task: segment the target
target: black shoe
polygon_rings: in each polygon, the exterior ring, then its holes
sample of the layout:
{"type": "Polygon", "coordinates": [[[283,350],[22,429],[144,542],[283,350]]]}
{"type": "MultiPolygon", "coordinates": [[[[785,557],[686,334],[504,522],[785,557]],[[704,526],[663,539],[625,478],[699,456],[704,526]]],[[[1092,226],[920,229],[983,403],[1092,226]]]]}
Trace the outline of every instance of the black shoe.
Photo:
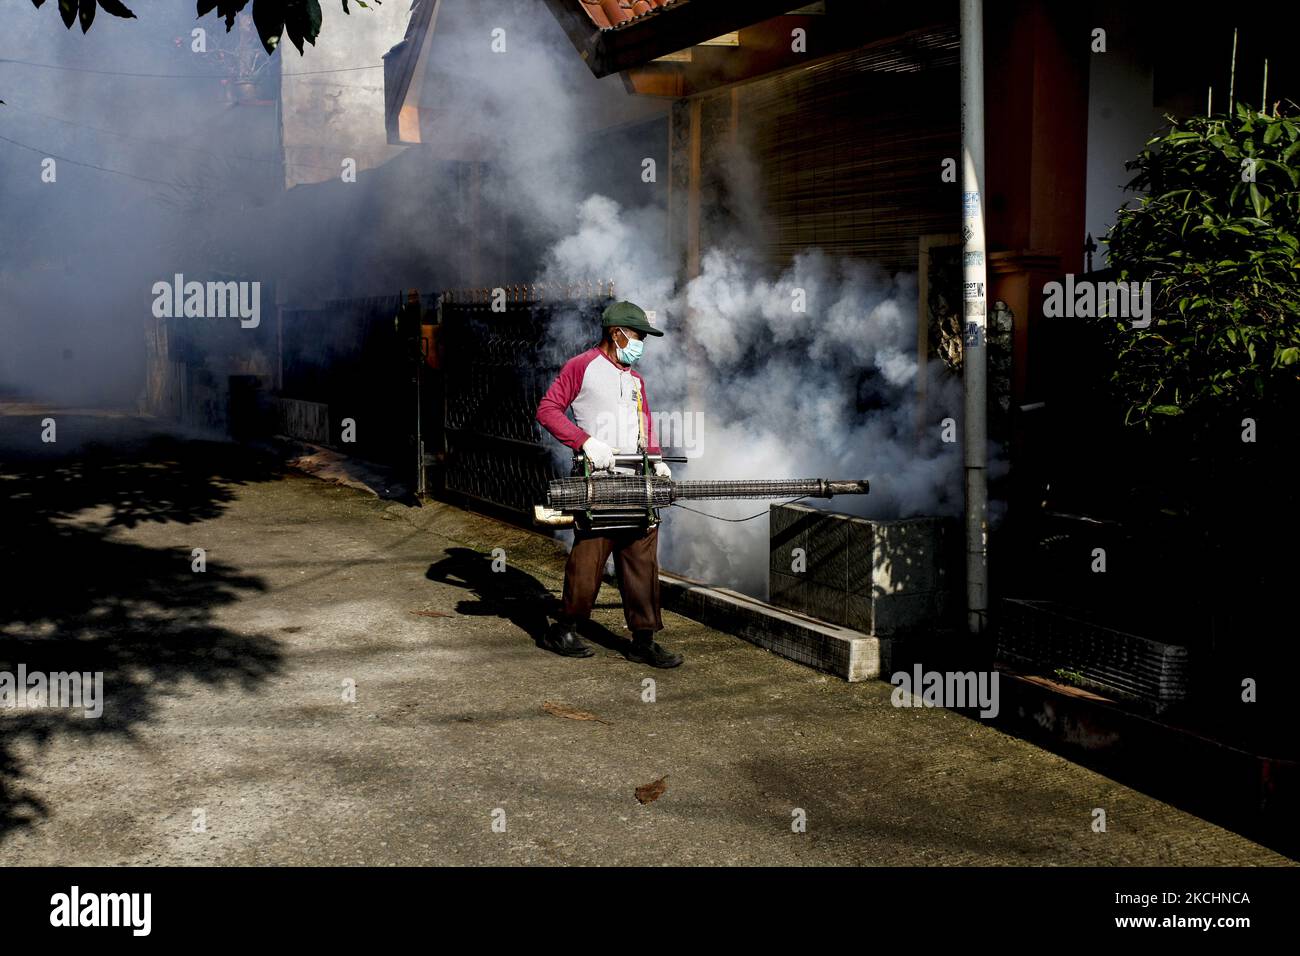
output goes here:
{"type": "Polygon", "coordinates": [[[594,655],[594,650],[578,636],[573,623],[561,621],[550,628],[542,641],[542,646],[563,656],[574,657],[589,657],[594,655]]]}
{"type": "Polygon", "coordinates": [[[669,652],[653,640],[653,631],[641,631],[634,634],[633,641],[626,655],[627,659],[636,663],[642,663],[659,668],[675,668],[684,662],[681,655],[669,652]]]}

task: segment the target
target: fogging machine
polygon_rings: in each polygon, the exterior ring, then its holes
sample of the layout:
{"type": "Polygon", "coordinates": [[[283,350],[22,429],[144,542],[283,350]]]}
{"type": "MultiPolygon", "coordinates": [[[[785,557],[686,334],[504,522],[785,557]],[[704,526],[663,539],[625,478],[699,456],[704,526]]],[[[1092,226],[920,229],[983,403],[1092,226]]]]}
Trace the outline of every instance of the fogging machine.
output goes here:
{"type": "Polygon", "coordinates": [[[586,456],[580,452],[574,459],[574,476],[549,481],[546,504],[534,506],[534,520],[537,525],[552,527],[575,527],[581,530],[647,529],[659,524],[659,510],[681,500],[807,498],[831,498],[837,495],[869,493],[867,479],[839,480],[816,479],[738,480],[718,479],[681,481],[654,475],[656,462],[685,462],[687,458],[671,458],[656,454],[615,455],[615,469],[595,472],[586,456]]]}

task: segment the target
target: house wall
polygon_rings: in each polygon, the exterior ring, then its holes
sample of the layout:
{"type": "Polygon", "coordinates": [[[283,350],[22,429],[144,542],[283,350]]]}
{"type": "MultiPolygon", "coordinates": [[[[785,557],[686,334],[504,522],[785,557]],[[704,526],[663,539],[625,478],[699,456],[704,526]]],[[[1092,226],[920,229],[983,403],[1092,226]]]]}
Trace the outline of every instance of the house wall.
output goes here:
{"type": "Polygon", "coordinates": [[[1134,175],[1123,167],[1139,153],[1145,143],[1164,123],[1161,110],[1154,105],[1154,68],[1151,55],[1149,33],[1129,15],[1132,5],[1118,0],[1100,0],[1093,21],[1107,32],[1107,51],[1091,55],[1089,77],[1086,230],[1099,245],[1092,264],[1098,269],[1107,266],[1107,248],[1101,241],[1115,220],[1115,211],[1135,198],[1137,194],[1124,188],[1134,175]]]}
{"type": "MultiPolygon", "coordinates": [[[[1233,5],[1199,8],[1193,14],[1173,0],[1150,0],[1139,5],[1118,0],[1101,0],[1088,8],[1087,26],[1106,30],[1106,51],[1090,53],[1088,120],[1087,230],[1100,243],[1121,205],[1135,201],[1136,194],[1122,188],[1134,175],[1123,168],[1166,123],[1165,114],[1181,117],[1204,114],[1212,88],[1214,113],[1221,114],[1228,108],[1230,88],[1235,102],[1257,108],[1264,95],[1264,64],[1268,64],[1268,108],[1280,103],[1283,112],[1296,112],[1288,101],[1300,100],[1300,66],[1292,49],[1300,24],[1300,7],[1279,5],[1266,15],[1243,17],[1233,5]],[[1235,75],[1233,69],[1234,31],[1236,35],[1235,75]]],[[[1093,265],[1099,269],[1106,264],[1106,247],[1101,244],[1093,265]]]]}
{"type": "Polygon", "coordinates": [[[849,52],[804,69],[766,77],[675,102],[673,125],[673,237],[687,278],[697,272],[699,250],[724,245],[739,232],[775,272],[785,268],[797,254],[815,248],[836,257],[877,263],[891,272],[916,272],[918,240],[922,235],[953,233],[959,227],[958,184],[941,182],[942,160],[958,155],[959,107],[955,45],[903,69],[898,68],[899,54],[889,48],[849,52]]]}
{"type": "Polygon", "coordinates": [[[398,0],[364,9],[354,8],[347,17],[337,8],[329,10],[321,33],[314,47],[307,46],[302,57],[286,38],[278,55],[284,59],[281,80],[281,132],[285,162],[285,188],[339,178],[344,157],[355,159],[358,171],[374,168],[400,152],[400,147],[389,146],[384,121],[384,96],[382,55],[402,39],[409,16],[409,5],[398,0]],[[375,68],[347,72],[297,74],[371,66],[375,68]]]}

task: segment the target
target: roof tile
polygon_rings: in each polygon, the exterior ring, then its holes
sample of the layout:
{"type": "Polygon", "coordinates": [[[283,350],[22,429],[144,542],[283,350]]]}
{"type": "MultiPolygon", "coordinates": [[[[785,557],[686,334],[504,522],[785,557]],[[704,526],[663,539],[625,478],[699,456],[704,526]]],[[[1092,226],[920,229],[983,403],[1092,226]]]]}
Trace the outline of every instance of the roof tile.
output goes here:
{"type": "Polygon", "coordinates": [[[596,26],[602,30],[619,28],[633,21],[655,13],[665,8],[672,6],[680,0],[578,0],[581,7],[596,26]]]}

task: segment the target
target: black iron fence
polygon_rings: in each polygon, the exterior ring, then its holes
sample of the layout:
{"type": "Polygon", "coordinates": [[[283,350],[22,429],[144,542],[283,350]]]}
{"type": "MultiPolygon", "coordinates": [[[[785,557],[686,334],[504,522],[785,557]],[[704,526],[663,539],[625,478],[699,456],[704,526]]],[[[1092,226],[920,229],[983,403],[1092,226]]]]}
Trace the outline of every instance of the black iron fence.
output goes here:
{"type": "Polygon", "coordinates": [[[280,431],[397,468],[413,489],[530,517],[533,505],[544,501],[548,481],[568,474],[569,452],[535,423],[537,405],[565,362],[598,342],[601,312],[612,299],[607,286],[584,285],[557,289],[529,286],[447,291],[439,297],[436,312],[397,295],[335,301],[311,308],[285,309],[280,320],[282,390],[278,395],[280,431]],[[423,471],[408,474],[417,464],[423,471]]]}
{"type": "Polygon", "coordinates": [[[543,502],[548,481],[568,474],[568,453],[534,421],[539,402],[566,360],[595,345],[600,336],[600,314],[611,299],[604,288],[586,287],[550,290],[518,286],[502,288],[446,292],[441,300],[438,339],[444,389],[444,419],[443,487],[446,493],[528,516],[534,504],[543,502]]]}

